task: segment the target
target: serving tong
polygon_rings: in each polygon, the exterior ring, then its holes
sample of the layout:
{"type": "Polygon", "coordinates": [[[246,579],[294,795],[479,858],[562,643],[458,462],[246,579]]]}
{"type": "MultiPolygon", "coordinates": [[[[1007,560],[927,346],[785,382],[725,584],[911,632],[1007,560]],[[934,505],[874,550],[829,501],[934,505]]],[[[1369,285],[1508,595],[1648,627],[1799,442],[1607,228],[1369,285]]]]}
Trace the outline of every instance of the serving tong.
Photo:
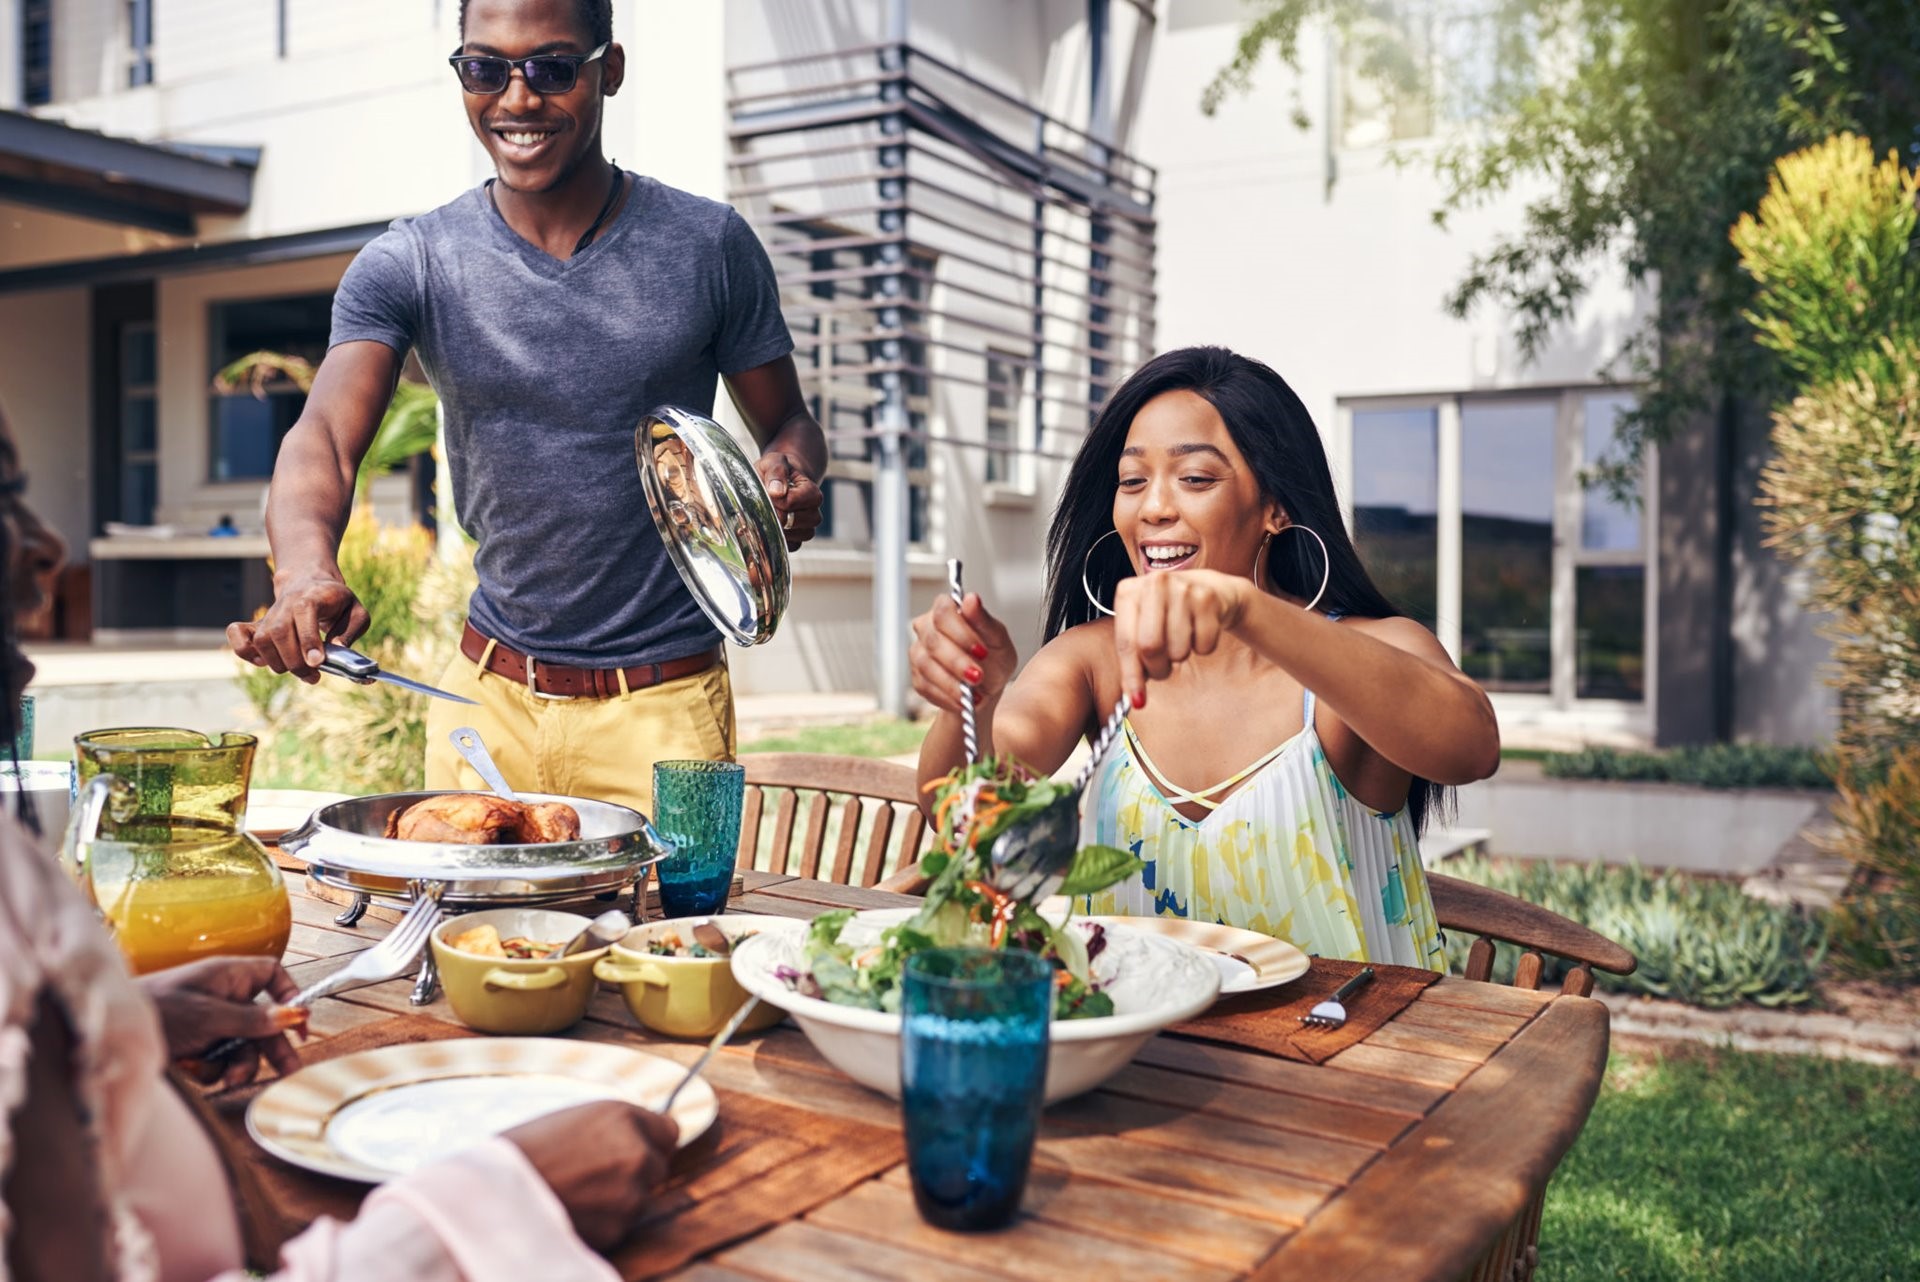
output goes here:
{"type": "MultiPolygon", "coordinates": [[[[1079,848],[1080,802],[1089,781],[1120,734],[1131,704],[1122,694],[1091,746],[1090,754],[1068,789],[1034,817],[1011,825],[997,837],[989,851],[989,883],[1012,898],[1036,902],[1056,892],[1065,881],[1079,848]]],[[[968,764],[977,763],[979,751],[972,687],[963,682],[959,690],[964,746],[968,764]]],[[[948,560],[948,586],[956,609],[964,605],[962,561],[948,560]]]]}

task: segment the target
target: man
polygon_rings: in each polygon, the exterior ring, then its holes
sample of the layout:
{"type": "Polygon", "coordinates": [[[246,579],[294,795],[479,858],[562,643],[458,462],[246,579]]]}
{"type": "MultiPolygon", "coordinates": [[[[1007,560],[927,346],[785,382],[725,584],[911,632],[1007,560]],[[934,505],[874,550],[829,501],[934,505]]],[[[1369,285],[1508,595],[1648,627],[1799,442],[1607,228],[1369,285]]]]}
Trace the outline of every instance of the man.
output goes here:
{"type": "Polygon", "coordinates": [[[476,787],[478,781],[447,741],[456,724],[476,726],[515,787],[650,806],[653,760],[728,757],[735,747],[731,692],[720,637],[683,586],[648,516],[631,437],[644,412],[663,402],[710,413],[719,375],[764,448],[756,463],[795,550],[817,529],[827,449],[801,394],[769,260],[751,231],[733,209],[618,169],[601,152],[602,106],[624,81],[624,49],[612,41],[611,0],[472,0],[461,5],[462,46],[452,60],[472,128],[493,159],[498,178],[423,216],[400,221],[356,256],[336,294],[331,348],[274,470],[268,512],[277,599],[258,624],[231,624],[228,637],[240,657],[313,683],[327,637],[350,643],[367,628],[366,612],[342,580],[336,558],[357,471],[410,348],[417,353],[444,406],[449,467],[461,521],[478,540],[478,578],[460,654],[438,684],[480,702],[476,709],[435,700],[428,712],[428,788],[476,787]]]}

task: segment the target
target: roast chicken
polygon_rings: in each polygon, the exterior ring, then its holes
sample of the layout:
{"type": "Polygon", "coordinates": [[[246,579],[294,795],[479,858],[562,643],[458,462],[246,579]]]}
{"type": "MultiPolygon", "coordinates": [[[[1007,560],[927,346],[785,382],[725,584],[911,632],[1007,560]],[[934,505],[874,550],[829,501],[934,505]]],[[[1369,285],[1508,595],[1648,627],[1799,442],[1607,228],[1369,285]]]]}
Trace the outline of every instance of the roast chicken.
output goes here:
{"type": "Polygon", "coordinates": [[[425,798],[389,816],[385,836],[402,840],[467,845],[533,844],[570,841],[580,839],[579,817],[573,807],[561,802],[518,803],[490,794],[448,794],[425,798]]]}

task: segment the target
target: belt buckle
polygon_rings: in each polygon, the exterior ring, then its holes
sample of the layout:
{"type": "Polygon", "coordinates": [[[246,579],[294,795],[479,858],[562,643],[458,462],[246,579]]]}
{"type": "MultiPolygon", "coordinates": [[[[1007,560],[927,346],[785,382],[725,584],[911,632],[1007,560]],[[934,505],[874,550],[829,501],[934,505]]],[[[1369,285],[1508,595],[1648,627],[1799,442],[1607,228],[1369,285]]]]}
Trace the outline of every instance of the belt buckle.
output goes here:
{"type": "Polygon", "coordinates": [[[551,701],[572,701],[580,696],[553,693],[542,691],[537,688],[536,677],[536,659],[529,654],[526,658],[526,684],[529,693],[535,697],[551,701]]]}

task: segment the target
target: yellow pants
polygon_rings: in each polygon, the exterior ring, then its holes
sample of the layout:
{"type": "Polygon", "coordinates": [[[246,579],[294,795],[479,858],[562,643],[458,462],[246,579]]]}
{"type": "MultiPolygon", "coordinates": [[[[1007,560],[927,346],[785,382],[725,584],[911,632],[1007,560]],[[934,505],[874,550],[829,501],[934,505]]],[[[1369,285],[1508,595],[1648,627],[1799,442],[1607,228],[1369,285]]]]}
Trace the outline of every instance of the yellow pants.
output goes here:
{"type": "Polygon", "coordinates": [[[463,726],[477,729],[510,787],[519,790],[565,795],[622,804],[652,814],[652,772],[655,761],[680,759],[731,760],[736,749],[736,732],[729,674],[723,663],[694,675],[607,699],[555,699],[543,697],[497,674],[483,672],[474,661],[458,655],[436,683],[444,690],[476,700],[478,707],[433,699],[428,713],[425,782],[427,789],[485,790],[485,785],[449,741],[452,730],[463,726]]]}

